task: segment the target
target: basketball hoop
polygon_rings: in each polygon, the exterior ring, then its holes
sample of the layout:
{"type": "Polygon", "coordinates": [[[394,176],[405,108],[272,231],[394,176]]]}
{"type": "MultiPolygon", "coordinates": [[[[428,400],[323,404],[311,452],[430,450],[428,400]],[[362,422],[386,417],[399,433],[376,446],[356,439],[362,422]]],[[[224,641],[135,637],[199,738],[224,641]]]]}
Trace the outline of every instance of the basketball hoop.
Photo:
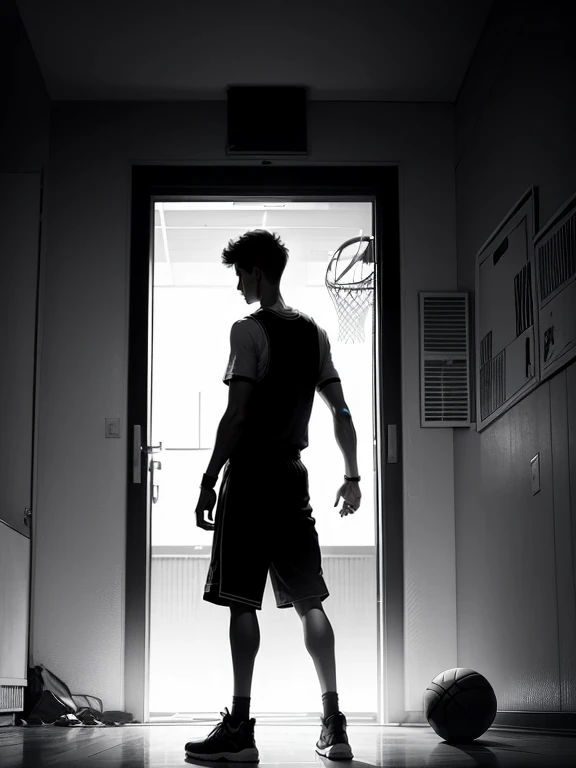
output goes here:
{"type": "Polygon", "coordinates": [[[373,236],[359,236],[346,241],[335,251],[330,261],[326,272],[325,285],[332,299],[338,316],[339,326],[338,342],[347,343],[365,343],[364,327],[366,315],[373,303],[374,287],[374,269],[366,277],[362,277],[363,265],[374,264],[373,236]],[[343,250],[349,246],[358,243],[358,249],[350,264],[342,271],[340,275],[336,275],[336,269],[343,250]],[[353,267],[357,267],[360,263],[360,279],[354,282],[342,283],[340,279],[353,267]],[[363,242],[369,243],[361,254],[360,249],[363,242]],[[333,272],[332,280],[328,277],[333,272]]]}

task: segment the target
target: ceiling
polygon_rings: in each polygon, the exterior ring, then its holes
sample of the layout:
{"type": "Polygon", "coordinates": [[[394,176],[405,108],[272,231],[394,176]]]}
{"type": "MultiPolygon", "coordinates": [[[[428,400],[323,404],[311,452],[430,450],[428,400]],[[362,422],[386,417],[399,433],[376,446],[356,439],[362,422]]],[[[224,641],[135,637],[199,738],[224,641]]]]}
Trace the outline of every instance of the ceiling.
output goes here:
{"type": "MultiPolygon", "coordinates": [[[[154,285],[166,287],[236,287],[236,278],[233,270],[227,269],[221,263],[221,253],[228,243],[249,230],[263,228],[278,234],[289,251],[289,260],[283,279],[283,286],[289,288],[295,285],[322,286],[333,254],[348,239],[372,234],[372,203],[351,201],[345,202],[313,202],[273,201],[258,203],[228,200],[219,202],[198,201],[160,202],[155,204],[154,248],[154,285]]],[[[332,266],[331,275],[337,279],[354,257],[365,250],[366,242],[347,246],[332,266]]],[[[356,282],[367,277],[373,268],[360,262],[347,273],[346,281],[356,282]]]]}
{"type": "MultiPolygon", "coordinates": [[[[15,0],[51,99],[124,101],[225,100],[228,85],[307,85],[309,100],[393,101],[404,102],[455,102],[494,0],[293,0],[289,2],[254,0],[164,0],[15,0]]],[[[209,203],[164,203],[156,207],[154,238],[156,284],[168,286],[229,285],[235,277],[221,265],[220,255],[227,242],[251,228],[262,227],[279,233],[291,253],[284,282],[295,281],[321,285],[333,250],[350,237],[371,233],[371,205],[349,203],[287,204],[283,210],[238,208],[230,201],[211,208],[209,203]]]]}
{"type": "Polygon", "coordinates": [[[225,100],[227,85],[307,85],[310,100],[352,100],[418,102],[455,102],[494,0],[271,0],[210,0],[204,3],[190,0],[16,0],[51,100],[225,100]]]}

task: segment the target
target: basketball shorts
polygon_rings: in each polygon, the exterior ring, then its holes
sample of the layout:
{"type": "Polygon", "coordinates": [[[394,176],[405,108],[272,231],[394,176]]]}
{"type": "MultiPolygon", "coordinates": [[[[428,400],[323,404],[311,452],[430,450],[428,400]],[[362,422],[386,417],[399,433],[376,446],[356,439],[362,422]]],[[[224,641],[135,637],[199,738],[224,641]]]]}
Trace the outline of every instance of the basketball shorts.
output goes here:
{"type": "Polygon", "coordinates": [[[292,456],[254,459],[230,459],[225,466],[215,512],[215,525],[211,559],[204,591],[203,600],[228,607],[233,600],[261,610],[267,578],[269,572],[277,608],[289,608],[297,601],[314,596],[324,601],[329,595],[321,567],[321,553],[308,490],[308,474],[297,450],[292,456]]]}

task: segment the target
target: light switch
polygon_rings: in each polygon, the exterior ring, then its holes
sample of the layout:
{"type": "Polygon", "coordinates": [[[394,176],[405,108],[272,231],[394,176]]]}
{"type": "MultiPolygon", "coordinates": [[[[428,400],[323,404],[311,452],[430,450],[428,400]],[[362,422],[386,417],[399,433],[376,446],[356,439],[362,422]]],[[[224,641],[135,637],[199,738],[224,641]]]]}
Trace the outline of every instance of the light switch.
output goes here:
{"type": "Polygon", "coordinates": [[[120,418],[105,418],[105,438],[120,438],[120,418]]]}
{"type": "Polygon", "coordinates": [[[537,494],[540,490],[540,472],[539,457],[539,453],[537,453],[536,456],[531,459],[531,475],[532,495],[537,494]]]}

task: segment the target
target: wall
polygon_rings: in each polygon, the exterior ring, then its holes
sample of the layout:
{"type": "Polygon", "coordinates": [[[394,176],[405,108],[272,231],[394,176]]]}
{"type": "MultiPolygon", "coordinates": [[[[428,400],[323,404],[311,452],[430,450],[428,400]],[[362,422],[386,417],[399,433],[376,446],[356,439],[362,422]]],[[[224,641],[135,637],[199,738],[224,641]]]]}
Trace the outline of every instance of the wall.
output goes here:
{"type": "Polygon", "coordinates": [[[3,118],[0,122],[0,171],[23,173],[41,170],[49,157],[49,134],[50,100],[33,51],[13,0],[0,0],[0,70],[3,74],[0,89],[1,106],[3,118]]]}
{"type": "Polygon", "coordinates": [[[2,546],[11,550],[0,555],[2,588],[3,594],[0,600],[2,629],[0,642],[1,676],[5,677],[2,698],[6,709],[18,706],[21,689],[9,684],[7,678],[26,680],[31,548],[30,525],[24,523],[24,508],[32,507],[34,520],[35,504],[31,495],[30,462],[33,447],[32,412],[36,318],[35,312],[36,302],[39,228],[42,171],[49,159],[50,102],[40,71],[14,2],[10,0],[0,0],[0,108],[2,117],[0,123],[0,321],[2,328],[0,375],[0,432],[2,440],[0,459],[3,475],[0,509],[2,546]]]}
{"type": "MultiPolygon", "coordinates": [[[[493,683],[501,710],[528,712],[576,712],[576,610],[574,533],[576,529],[576,365],[572,364],[517,404],[484,431],[458,430],[454,433],[458,641],[458,666],[476,668],[493,683]],[[529,460],[540,451],[541,492],[532,497],[529,460]]],[[[576,108],[573,97],[576,71],[571,27],[559,3],[497,2],[475,55],[456,107],[456,210],[459,290],[474,291],[475,254],[522,193],[533,183],[539,188],[540,227],[576,189],[576,108]]]]}

